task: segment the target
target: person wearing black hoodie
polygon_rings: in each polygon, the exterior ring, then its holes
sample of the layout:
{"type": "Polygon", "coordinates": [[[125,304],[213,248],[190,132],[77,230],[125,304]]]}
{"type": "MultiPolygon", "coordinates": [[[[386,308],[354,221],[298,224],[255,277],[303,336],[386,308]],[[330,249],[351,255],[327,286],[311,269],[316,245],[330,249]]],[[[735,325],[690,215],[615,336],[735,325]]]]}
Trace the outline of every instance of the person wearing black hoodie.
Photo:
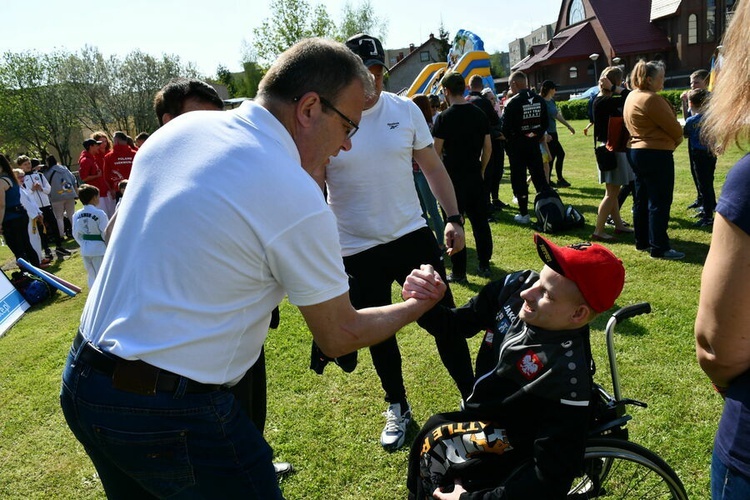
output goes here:
{"type": "Polygon", "coordinates": [[[517,70],[509,78],[510,89],[513,95],[504,108],[502,132],[506,139],[506,149],[509,159],[513,192],[518,201],[519,213],[513,219],[519,224],[530,224],[528,212],[528,186],[525,175],[528,170],[537,193],[550,188],[545,175],[540,143],[546,140],[545,132],[548,125],[548,113],[544,99],[529,89],[526,74],[517,70]]]}

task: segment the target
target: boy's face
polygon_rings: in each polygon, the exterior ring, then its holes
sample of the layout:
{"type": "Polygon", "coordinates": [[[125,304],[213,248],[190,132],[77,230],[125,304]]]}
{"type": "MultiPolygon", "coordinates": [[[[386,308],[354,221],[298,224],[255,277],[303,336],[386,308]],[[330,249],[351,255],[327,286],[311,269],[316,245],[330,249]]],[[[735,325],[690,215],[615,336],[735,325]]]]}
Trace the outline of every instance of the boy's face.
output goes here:
{"type": "Polygon", "coordinates": [[[23,162],[20,166],[21,169],[28,173],[29,172],[31,171],[31,162],[29,161],[23,162]]]}
{"type": "Polygon", "coordinates": [[[690,85],[691,89],[705,89],[706,87],[706,81],[703,79],[699,77],[693,77],[690,81],[690,85]]]}
{"type": "Polygon", "coordinates": [[[583,325],[573,319],[580,306],[585,305],[585,301],[574,282],[559,274],[545,265],[540,274],[540,279],[530,288],[522,292],[520,296],[525,301],[519,315],[521,319],[530,325],[550,330],[567,330],[579,327],[583,325]]]}

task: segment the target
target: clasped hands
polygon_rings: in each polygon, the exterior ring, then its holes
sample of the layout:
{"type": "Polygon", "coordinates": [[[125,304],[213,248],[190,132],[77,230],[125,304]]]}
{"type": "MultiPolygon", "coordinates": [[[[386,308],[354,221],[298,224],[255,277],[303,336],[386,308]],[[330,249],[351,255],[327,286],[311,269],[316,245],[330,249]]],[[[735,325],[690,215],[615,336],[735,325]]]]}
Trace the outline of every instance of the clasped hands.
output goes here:
{"type": "Polygon", "coordinates": [[[402,290],[402,297],[404,300],[413,299],[437,302],[444,296],[447,286],[437,271],[430,265],[421,265],[419,269],[414,269],[406,278],[402,290]]]}

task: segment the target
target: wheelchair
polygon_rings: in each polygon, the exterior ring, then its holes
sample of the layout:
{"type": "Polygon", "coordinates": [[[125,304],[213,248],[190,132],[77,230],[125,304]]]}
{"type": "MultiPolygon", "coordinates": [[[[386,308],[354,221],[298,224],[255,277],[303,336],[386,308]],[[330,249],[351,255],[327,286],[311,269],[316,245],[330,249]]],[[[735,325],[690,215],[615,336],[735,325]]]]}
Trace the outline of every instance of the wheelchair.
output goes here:
{"type": "Polygon", "coordinates": [[[583,471],[574,481],[567,499],[665,499],[686,500],[688,496],[682,483],[672,468],[654,452],[629,440],[627,424],[633,417],[626,412],[628,404],[647,408],[645,403],[631,399],[622,398],[614,347],[614,333],[616,325],[626,319],[651,312],[650,303],[639,303],[619,309],[609,319],[605,330],[607,351],[612,382],[612,394],[608,393],[600,384],[594,384],[596,406],[592,426],[587,439],[583,471]]]}

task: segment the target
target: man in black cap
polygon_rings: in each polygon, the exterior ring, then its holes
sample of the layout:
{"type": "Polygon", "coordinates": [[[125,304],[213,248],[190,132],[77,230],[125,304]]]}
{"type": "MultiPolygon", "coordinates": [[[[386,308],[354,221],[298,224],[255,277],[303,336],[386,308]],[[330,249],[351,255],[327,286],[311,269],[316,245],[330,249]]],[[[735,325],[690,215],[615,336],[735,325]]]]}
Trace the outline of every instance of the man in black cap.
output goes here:
{"type": "MultiPolygon", "coordinates": [[[[423,114],[412,101],[382,90],[386,68],[383,46],[377,38],[359,33],[346,42],[347,47],[360,57],[374,77],[376,93],[366,101],[359,127],[360,132],[352,138],[352,148],[332,157],[326,171],[329,205],[336,216],[346,271],[354,280],[360,293],[352,297],[352,304],[358,308],[391,304],[391,288],[394,281],[401,283],[413,267],[426,263],[431,264],[445,279],[445,270],[438,243],[423,217],[412,176],[412,157],[419,164],[433,192],[448,216],[446,220],[445,239],[449,254],[461,251],[464,245],[464,231],[451,181],[433,146],[433,140],[423,114]]],[[[411,409],[406,397],[399,349],[395,336],[370,348],[374,365],[381,381],[389,407],[385,413],[386,425],[381,435],[381,445],[389,451],[403,446],[407,426],[411,418],[411,409]]],[[[468,348],[465,339],[435,339],[443,362],[459,388],[462,397],[467,397],[473,376],[468,348]]],[[[441,303],[450,307],[454,302],[449,290],[441,303]]]]}

